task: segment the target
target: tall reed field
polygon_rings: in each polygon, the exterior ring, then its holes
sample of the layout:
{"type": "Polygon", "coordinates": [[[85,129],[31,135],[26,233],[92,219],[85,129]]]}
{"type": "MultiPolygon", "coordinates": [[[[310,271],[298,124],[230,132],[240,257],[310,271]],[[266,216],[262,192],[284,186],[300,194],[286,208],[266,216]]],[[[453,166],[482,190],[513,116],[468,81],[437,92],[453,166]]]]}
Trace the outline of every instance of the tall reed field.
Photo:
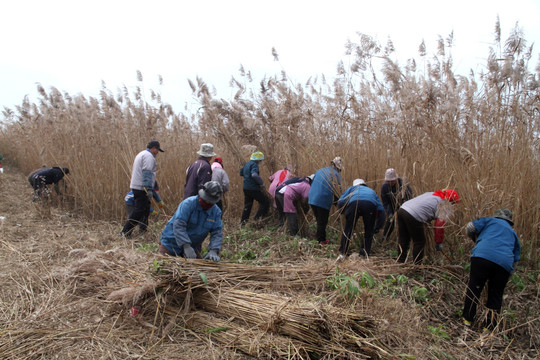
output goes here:
{"type": "Polygon", "coordinates": [[[124,221],[123,197],[129,188],[131,168],[135,156],[152,139],[159,140],[165,152],[157,156],[160,193],[172,213],[182,198],[186,167],[195,160],[201,143],[211,142],[222,159],[232,182],[225,221],[238,223],[243,204],[242,185],[238,170],[249,157],[249,146],[266,154],[261,166],[263,179],[290,163],[298,176],[306,176],[329,164],[333,156],[344,158],[343,191],[358,177],[379,192],[387,168],[392,167],[411,185],[415,194],[446,188],[456,189],[461,199],[447,232],[447,247],[456,251],[464,242],[463,228],[467,222],[481,216],[491,216],[497,208],[506,207],[514,212],[516,230],[522,242],[524,263],[536,268],[540,260],[540,65],[531,73],[529,63],[535,53],[518,28],[504,41],[497,22],[494,42],[482,71],[465,76],[454,73],[451,53],[453,36],[439,40],[435,54],[428,54],[423,43],[418,50],[418,57],[401,64],[394,59],[394,48],[391,42],[381,45],[368,35],[361,34],[346,46],[350,62],[337,64],[338,75],[330,84],[322,74],[303,84],[294,84],[285,73],[264,78],[257,84],[245,68],[231,79],[231,86],[238,90],[234,98],[227,100],[215,98],[205,80],[197,78],[189,83],[200,104],[199,110],[191,114],[176,113],[154,90],[146,99],[142,74],[137,74],[140,85],[132,94],[125,88],[113,92],[104,85],[98,98],[62,93],[59,89],[38,87],[39,100],[33,104],[27,99],[13,109],[5,109],[0,134],[0,153],[27,174],[41,165],[69,167],[69,205],[88,218],[124,221]]]}

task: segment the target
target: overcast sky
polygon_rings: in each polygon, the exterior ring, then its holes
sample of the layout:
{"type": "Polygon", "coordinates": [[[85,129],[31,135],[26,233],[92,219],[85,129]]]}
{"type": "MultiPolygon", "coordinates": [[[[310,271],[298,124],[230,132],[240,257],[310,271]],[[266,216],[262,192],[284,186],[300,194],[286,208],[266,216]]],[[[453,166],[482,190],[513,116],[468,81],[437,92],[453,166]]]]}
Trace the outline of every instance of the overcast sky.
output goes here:
{"type": "Polygon", "coordinates": [[[26,94],[33,100],[37,97],[36,82],[48,89],[53,86],[72,95],[96,96],[103,80],[113,93],[124,84],[132,89],[136,83],[136,70],[142,71],[145,87],[161,92],[164,101],[173,105],[176,112],[181,112],[184,104],[193,102],[187,80],[202,77],[208,84],[217,88],[219,97],[230,99],[232,92],[228,86],[231,76],[237,76],[240,65],[250,71],[257,82],[265,76],[278,74],[283,68],[294,81],[303,82],[313,75],[324,74],[329,80],[335,75],[337,62],[344,57],[344,45],[348,39],[357,41],[357,32],[369,34],[385,44],[389,37],[394,42],[397,56],[405,62],[407,58],[416,57],[419,44],[424,40],[429,54],[435,52],[438,36],[445,38],[454,31],[453,57],[456,71],[466,75],[471,67],[478,72],[484,66],[489,48],[493,43],[495,22],[499,15],[504,40],[518,21],[529,44],[535,43],[532,64],[538,64],[540,51],[540,0],[455,0],[450,2],[435,0],[389,0],[385,1],[343,0],[324,1],[284,0],[262,1],[254,0],[162,1],[116,0],[70,1],[44,0],[1,0],[0,36],[2,48],[0,59],[0,109],[21,103],[26,94]],[[275,62],[271,54],[273,46],[280,56],[280,62],[275,62]],[[165,80],[162,88],[157,83],[158,74],[165,80]]]}

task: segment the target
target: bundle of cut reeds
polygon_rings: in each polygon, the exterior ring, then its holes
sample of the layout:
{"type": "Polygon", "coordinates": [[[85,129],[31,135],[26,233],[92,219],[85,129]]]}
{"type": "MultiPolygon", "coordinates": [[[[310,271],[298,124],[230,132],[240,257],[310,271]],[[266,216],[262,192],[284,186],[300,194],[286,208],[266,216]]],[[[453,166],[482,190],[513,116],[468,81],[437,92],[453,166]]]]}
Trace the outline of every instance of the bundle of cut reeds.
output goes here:
{"type": "Polygon", "coordinates": [[[169,304],[164,313],[184,312],[175,307],[182,303],[184,310],[192,306],[199,310],[214,314],[215,319],[211,321],[200,315],[196,317],[197,321],[188,326],[193,330],[203,322],[208,327],[219,330],[212,334],[212,338],[225,346],[234,346],[238,350],[254,356],[261,353],[280,354],[291,354],[291,347],[295,349],[293,353],[302,358],[307,354],[317,354],[317,357],[340,354],[352,354],[346,358],[379,357],[389,353],[376,340],[376,322],[371,316],[341,308],[335,307],[322,297],[313,295],[324,288],[326,280],[334,271],[315,267],[271,266],[259,266],[210,262],[206,261],[187,261],[183,259],[171,259],[164,262],[156,276],[156,284],[166,290],[162,293],[170,298],[163,302],[169,304]],[[297,294],[293,296],[286,296],[275,291],[280,289],[297,290],[297,294]],[[266,335],[273,337],[277,342],[252,342],[253,339],[265,338],[266,335]],[[228,320],[218,320],[222,317],[228,320]]]}
{"type": "Polygon", "coordinates": [[[168,257],[154,276],[158,282],[181,284],[192,289],[203,285],[214,286],[218,285],[236,287],[281,290],[320,290],[324,285],[325,279],[336,271],[327,264],[322,264],[320,268],[305,266],[279,265],[271,266],[258,266],[220,262],[211,262],[203,260],[187,260],[183,258],[172,258],[168,257]]]}

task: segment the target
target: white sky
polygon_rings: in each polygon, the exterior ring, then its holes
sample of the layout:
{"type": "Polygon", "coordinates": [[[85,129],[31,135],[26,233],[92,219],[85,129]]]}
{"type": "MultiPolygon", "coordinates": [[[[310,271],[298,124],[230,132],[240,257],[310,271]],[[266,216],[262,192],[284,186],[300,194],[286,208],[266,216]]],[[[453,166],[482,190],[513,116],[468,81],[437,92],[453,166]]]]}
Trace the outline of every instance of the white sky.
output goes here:
{"type": "Polygon", "coordinates": [[[453,57],[456,71],[466,75],[472,67],[476,72],[482,68],[493,40],[494,25],[499,14],[503,41],[518,21],[529,44],[535,43],[532,65],[536,65],[540,58],[540,0],[456,0],[452,1],[428,0],[389,0],[385,1],[343,0],[322,1],[286,0],[261,1],[255,0],[169,0],[128,0],[67,0],[0,0],[0,38],[2,51],[0,57],[0,109],[20,104],[26,94],[33,102],[37,97],[36,82],[48,89],[53,86],[72,95],[96,96],[103,80],[114,94],[124,84],[131,89],[136,85],[136,69],[142,72],[145,86],[161,93],[164,101],[173,105],[176,112],[182,111],[185,103],[193,103],[187,80],[200,76],[208,85],[217,87],[219,97],[230,99],[233,92],[228,86],[231,76],[237,77],[240,65],[251,72],[257,84],[264,76],[277,75],[283,68],[293,80],[303,82],[313,75],[324,74],[329,80],[335,76],[337,63],[343,58],[347,39],[358,41],[357,31],[377,38],[384,45],[390,36],[403,65],[408,57],[416,57],[419,44],[424,40],[429,54],[435,52],[438,36],[445,38],[454,31],[453,57]],[[271,53],[272,46],[276,48],[281,62],[274,62],[271,53]],[[162,88],[157,83],[158,74],[165,80],[162,88]]]}

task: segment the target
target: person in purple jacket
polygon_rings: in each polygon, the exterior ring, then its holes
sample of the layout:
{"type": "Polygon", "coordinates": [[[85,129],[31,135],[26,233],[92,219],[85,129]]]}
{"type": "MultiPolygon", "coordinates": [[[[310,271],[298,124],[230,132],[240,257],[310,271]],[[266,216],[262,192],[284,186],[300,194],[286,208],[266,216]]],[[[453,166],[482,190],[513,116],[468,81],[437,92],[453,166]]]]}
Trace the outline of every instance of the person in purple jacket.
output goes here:
{"type": "Polygon", "coordinates": [[[275,196],[277,206],[279,211],[284,214],[287,219],[288,225],[289,235],[293,236],[297,235],[299,231],[298,218],[297,212],[302,210],[305,214],[309,211],[308,199],[311,182],[314,176],[313,174],[309,177],[293,178],[285,182],[276,189],[275,196]]]}
{"type": "Polygon", "coordinates": [[[339,260],[344,259],[347,255],[352,234],[358,219],[362,215],[364,227],[364,237],[360,251],[360,255],[369,257],[374,234],[383,226],[385,218],[385,212],[382,204],[376,192],[367,186],[363,179],[354,179],[352,187],[348,188],[341,196],[338,201],[338,208],[340,208],[345,219],[345,224],[341,239],[339,260]]]}
{"type": "Polygon", "coordinates": [[[521,249],[518,237],[512,228],[514,224],[512,211],[505,209],[498,209],[492,217],[483,217],[468,223],[466,227],[466,233],[476,244],[472,251],[470,273],[466,294],[463,312],[463,321],[466,326],[471,326],[475,318],[477,305],[484,286],[488,284],[488,294],[486,306],[489,310],[483,326],[485,331],[493,330],[498,322],[495,313],[499,314],[502,306],[503,295],[505,287],[514,269],[515,263],[519,261],[521,249]]]}
{"type": "Polygon", "coordinates": [[[184,189],[184,199],[197,195],[199,191],[205,183],[212,180],[212,171],[210,162],[215,155],[213,145],[209,143],[201,144],[200,150],[196,153],[200,156],[195,162],[190,165],[186,171],[186,183],[184,189]]]}

